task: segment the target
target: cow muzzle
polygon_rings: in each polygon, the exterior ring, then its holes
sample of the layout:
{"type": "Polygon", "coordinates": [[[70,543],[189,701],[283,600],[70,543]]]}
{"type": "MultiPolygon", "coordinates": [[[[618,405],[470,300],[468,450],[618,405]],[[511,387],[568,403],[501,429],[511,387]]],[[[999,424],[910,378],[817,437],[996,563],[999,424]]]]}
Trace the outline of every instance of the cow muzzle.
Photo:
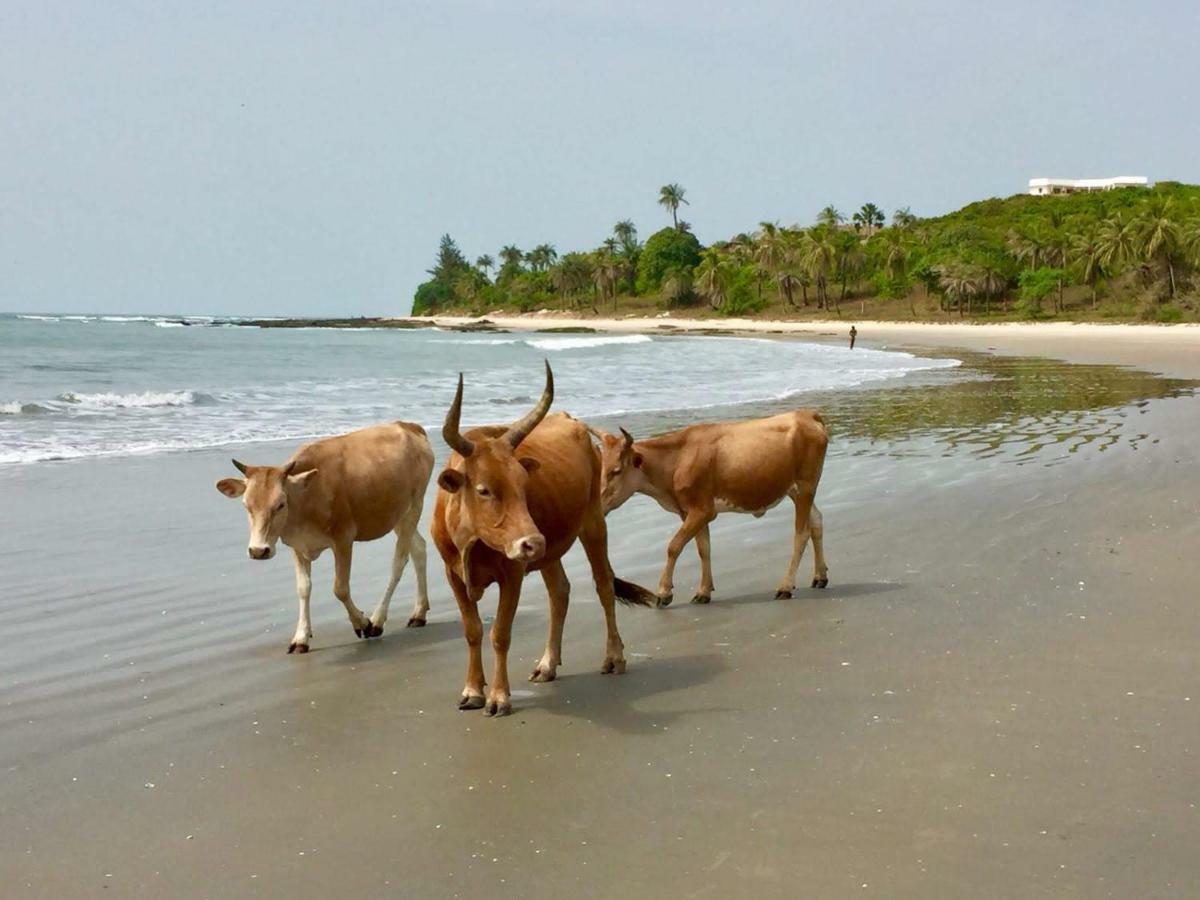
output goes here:
{"type": "Polygon", "coordinates": [[[510,560],[526,562],[533,562],[539,559],[544,555],[546,548],[545,538],[540,534],[527,535],[514,541],[508,546],[506,554],[510,560]]]}
{"type": "Polygon", "coordinates": [[[270,546],[248,546],[248,554],[251,559],[258,560],[266,560],[271,559],[274,555],[274,548],[270,546]]]}

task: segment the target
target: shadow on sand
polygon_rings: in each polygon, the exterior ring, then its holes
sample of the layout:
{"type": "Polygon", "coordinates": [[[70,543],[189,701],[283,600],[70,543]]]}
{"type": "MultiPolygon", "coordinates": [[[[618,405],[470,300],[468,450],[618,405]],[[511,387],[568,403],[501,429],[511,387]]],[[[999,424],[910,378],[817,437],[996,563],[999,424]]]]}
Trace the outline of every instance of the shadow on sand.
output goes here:
{"type": "Polygon", "coordinates": [[[627,673],[621,676],[600,675],[598,665],[591,669],[559,675],[555,682],[546,685],[514,684],[514,717],[536,712],[593,723],[622,734],[653,735],[661,732],[686,716],[726,711],[728,709],[685,704],[686,692],[712,680],[726,667],[720,654],[705,653],[674,657],[653,657],[637,656],[629,659],[627,673]],[[657,699],[673,692],[681,692],[674,703],[657,699]]]}

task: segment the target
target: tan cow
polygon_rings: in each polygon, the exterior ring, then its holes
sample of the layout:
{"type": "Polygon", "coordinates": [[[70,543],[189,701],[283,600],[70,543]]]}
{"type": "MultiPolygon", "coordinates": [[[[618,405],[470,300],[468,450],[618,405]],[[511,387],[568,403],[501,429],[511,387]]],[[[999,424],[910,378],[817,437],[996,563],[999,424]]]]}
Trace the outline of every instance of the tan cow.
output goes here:
{"type": "Polygon", "coordinates": [[[507,664],[512,625],[526,573],[540,570],[549,595],[550,619],[546,649],[529,680],[536,682],[552,681],[561,662],[561,643],[570,587],[560,559],[578,538],[583,544],[608,626],[602,673],[623,673],[626,666],[615,614],[614,598],[650,606],[654,598],[647,591],[614,578],[607,555],[607,531],[600,498],[600,465],[585,426],[565,414],[546,416],[553,399],[553,375],[547,363],[545,392],[533,410],[513,425],[475,428],[462,435],[459,428],[463,394],[462,375],[442,432],[453,452],[439,478],[431,531],[461,612],[469,654],[467,675],[459,706],[462,710],[484,708],[487,716],[507,714],[512,709],[507,664]],[[496,661],[491,687],[485,701],[481,649],[483,629],[477,605],[487,586],[499,584],[499,605],[490,634],[496,661]]]}
{"type": "Polygon", "coordinates": [[[812,586],[819,589],[828,585],[828,570],[824,558],[822,518],[813,501],[821,475],[829,437],[821,417],[813,411],[801,410],[743,422],[700,424],[648,440],[636,441],[622,428],[620,437],[592,428],[601,443],[603,501],[606,513],[621,506],[635,491],[650,496],[665,509],[680,516],[684,522],[668,544],[667,559],[658,588],[658,606],[668,605],[673,597],[673,573],[678,556],[689,541],[695,538],[702,569],[701,582],[691,602],[709,603],[714,588],[711,570],[709,524],[721,512],[744,512],[759,517],[789,496],[795,504],[794,551],[775,598],[790,598],[794,592],[796,572],[810,535],[814,546],[815,568],[812,586]]]}
{"type": "Polygon", "coordinates": [[[433,464],[433,453],[423,427],[410,422],[392,422],[309,443],[281,466],[248,466],[234,459],[233,463],[246,477],[218,480],[216,488],[228,498],[242,497],[250,519],[249,557],[258,561],[273,558],[278,540],[293,549],[300,619],[287,652],[307,653],[312,633],[310,620],[311,562],[332,547],[335,567],[334,593],[345,607],[356,636],[366,638],[382,635],[393,593],[411,553],[416,571],[417,599],[407,626],[424,626],[429,607],[426,579],[426,546],[417,528],[433,464]],[[391,532],[397,537],[389,583],[380,602],[369,618],[354,604],[349,588],[353,543],[375,540],[391,532]]]}

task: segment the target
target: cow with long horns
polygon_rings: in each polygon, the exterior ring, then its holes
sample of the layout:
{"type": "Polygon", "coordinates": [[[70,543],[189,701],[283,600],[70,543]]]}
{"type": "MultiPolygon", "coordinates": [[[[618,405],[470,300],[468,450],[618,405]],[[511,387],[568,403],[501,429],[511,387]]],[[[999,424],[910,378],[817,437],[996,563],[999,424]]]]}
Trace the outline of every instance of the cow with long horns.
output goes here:
{"type": "Polygon", "coordinates": [[[547,362],[545,389],[535,408],[511,426],[489,426],[459,431],[464,388],[461,373],[455,397],[444,421],[443,436],[453,452],[439,478],[431,531],[460,610],[468,649],[468,669],[459,709],[484,709],[486,716],[503,715],[512,711],[507,662],[512,626],[525,574],[540,570],[550,599],[549,632],[545,652],[529,677],[532,682],[552,681],[561,662],[561,645],[570,587],[560,559],[578,538],[583,544],[606,619],[607,634],[602,673],[623,673],[626,665],[614,608],[618,592],[622,602],[650,605],[654,598],[648,591],[615,579],[608,559],[606,526],[601,502],[599,461],[584,425],[563,413],[547,415],[554,397],[553,374],[547,362]],[[483,628],[477,605],[487,586],[499,585],[499,604],[490,634],[495,656],[493,680],[486,695],[481,652],[483,628]]]}

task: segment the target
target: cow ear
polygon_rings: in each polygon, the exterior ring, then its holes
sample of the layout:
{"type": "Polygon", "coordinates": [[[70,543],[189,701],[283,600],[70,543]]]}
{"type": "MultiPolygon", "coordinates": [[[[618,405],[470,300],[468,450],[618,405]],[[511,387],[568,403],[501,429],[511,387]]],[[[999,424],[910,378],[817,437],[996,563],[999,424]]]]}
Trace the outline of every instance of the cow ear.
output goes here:
{"type": "Polygon", "coordinates": [[[461,471],[451,468],[446,468],[438,477],[438,486],[449,493],[455,493],[462,487],[465,482],[465,476],[461,471]]]}
{"type": "Polygon", "coordinates": [[[540,462],[536,459],[529,457],[523,457],[518,460],[520,464],[527,472],[531,474],[537,471],[540,467],[540,462]]]}
{"type": "Polygon", "coordinates": [[[636,468],[641,468],[643,464],[643,457],[641,453],[637,453],[635,452],[632,456],[632,465],[636,468]]]}
{"type": "Polygon", "coordinates": [[[232,498],[240,497],[246,491],[246,483],[244,479],[238,478],[227,478],[219,480],[215,485],[218,491],[227,497],[232,498]]]}
{"type": "Polygon", "coordinates": [[[310,481],[317,475],[318,469],[311,469],[295,475],[288,475],[287,478],[290,485],[303,489],[310,485],[310,481]]]}

